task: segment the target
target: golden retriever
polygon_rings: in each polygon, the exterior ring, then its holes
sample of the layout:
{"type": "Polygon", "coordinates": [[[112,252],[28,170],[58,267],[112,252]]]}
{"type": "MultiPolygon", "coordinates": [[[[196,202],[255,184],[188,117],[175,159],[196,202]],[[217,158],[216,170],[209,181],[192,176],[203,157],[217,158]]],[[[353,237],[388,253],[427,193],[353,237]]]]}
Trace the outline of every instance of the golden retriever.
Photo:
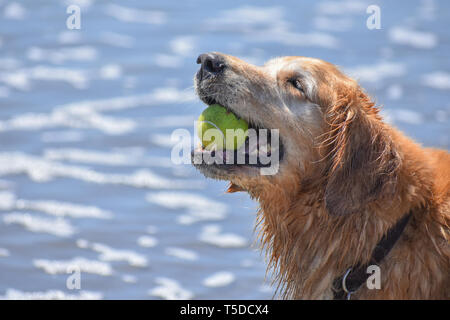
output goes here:
{"type": "MultiPolygon", "coordinates": [[[[254,128],[279,129],[279,168],[275,174],[261,174],[261,164],[229,164],[193,162],[205,176],[230,181],[229,192],[245,191],[260,204],[257,219],[257,226],[263,249],[267,252],[268,264],[282,299],[333,299],[344,275],[358,266],[368,265],[383,237],[388,237],[392,248],[378,260],[381,285],[377,289],[362,283],[352,290],[345,288],[346,297],[353,299],[450,299],[450,247],[449,243],[450,199],[450,154],[446,151],[422,147],[383,121],[376,106],[356,81],[343,74],[335,65],[318,59],[303,57],[285,57],[272,59],[262,66],[254,66],[232,56],[215,52],[200,55],[197,62],[202,65],[194,80],[197,94],[208,105],[218,103],[245,120],[254,128]],[[399,233],[396,237],[386,235],[393,228],[399,233]],[[406,227],[398,227],[400,220],[408,215],[409,219],[403,219],[406,227]]],[[[192,153],[212,153],[201,148],[192,153]]]]}

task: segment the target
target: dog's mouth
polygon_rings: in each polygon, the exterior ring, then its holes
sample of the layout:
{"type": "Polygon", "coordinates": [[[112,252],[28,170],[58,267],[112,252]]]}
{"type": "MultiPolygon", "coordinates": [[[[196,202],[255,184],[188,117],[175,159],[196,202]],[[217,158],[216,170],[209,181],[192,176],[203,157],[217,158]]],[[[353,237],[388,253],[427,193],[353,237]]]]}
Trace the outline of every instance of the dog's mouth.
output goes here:
{"type": "Polygon", "coordinates": [[[201,100],[208,106],[218,104],[224,107],[230,112],[234,113],[237,118],[243,118],[248,124],[248,133],[243,144],[235,150],[220,150],[213,148],[205,148],[200,145],[192,151],[191,158],[193,164],[206,176],[219,179],[229,180],[231,176],[240,176],[249,175],[253,176],[259,174],[261,168],[270,168],[282,160],[284,153],[283,146],[280,139],[278,129],[269,129],[259,124],[256,119],[245,117],[239,114],[239,110],[232,109],[221,101],[209,96],[201,96],[201,100]]]}

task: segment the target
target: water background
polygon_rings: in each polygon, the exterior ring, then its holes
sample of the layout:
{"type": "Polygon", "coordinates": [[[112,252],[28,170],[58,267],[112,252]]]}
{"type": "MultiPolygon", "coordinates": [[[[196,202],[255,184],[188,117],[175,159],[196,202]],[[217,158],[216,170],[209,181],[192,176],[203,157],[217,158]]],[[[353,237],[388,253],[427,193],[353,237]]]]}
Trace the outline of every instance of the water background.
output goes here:
{"type": "Polygon", "coordinates": [[[175,165],[170,162],[171,134],[177,128],[193,129],[193,122],[205,107],[194,95],[192,79],[198,67],[195,62],[198,54],[210,51],[226,52],[258,65],[275,56],[296,55],[318,57],[336,64],[357,78],[382,108],[387,120],[424,145],[449,149],[450,145],[450,9],[449,1],[201,1],[77,1],[0,0],[0,297],[7,298],[169,299],[178,298],[211,299],[270,299],[274,291],[265,277],[264,258],[257,249],[253,229],[257,205],[245,193],[225,194],[226,183],[206,179],[189,165],[175,165]],[[381,30],[368,30],[366,8],[373,3],[381,8],[381,30]],[[72,4],[81,7],[81,30],[68,30],[66,8],[72,4]],[[66,281],[73,273],[73,266],[81,269],[81,289],[68,290],[66,281]]]}

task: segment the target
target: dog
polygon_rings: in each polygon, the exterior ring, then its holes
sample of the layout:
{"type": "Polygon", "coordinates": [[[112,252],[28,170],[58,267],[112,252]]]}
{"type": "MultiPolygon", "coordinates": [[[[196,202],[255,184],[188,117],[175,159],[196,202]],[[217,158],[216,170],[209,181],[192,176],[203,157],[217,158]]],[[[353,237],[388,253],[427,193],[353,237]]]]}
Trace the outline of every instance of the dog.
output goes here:
{"type": "MultiPolygon", "coordinates": [[[[278,130],[280,155],[278,172],[270,175],[261,175],[259,163],[249,164],[192,163],[207,177],[230,181],[228,192],[244,191],[259,202],[256,227],[276,288],[276,296],[285,299],[450,299],[450,228],[450,155],[447,151],[422,147],[383,120],[376,105],[356,81],[347,76],[334,65],[319,59],[304,57],[277,57],[260,66],[255,66],[229,55],[213,52],[200,55],[196,61],[201,66],[194,79],[196,93],[206,105],[219,104],[248,122],[251,128],[278,130]],[[378,286],[372,273],[366,268],[375,262],[379,272],[378,286]],[[354,288],[350,288],[349,275],[353,276],[354,288]]],[[[199,147],[192,154],[212,152],[199,147]]]]}

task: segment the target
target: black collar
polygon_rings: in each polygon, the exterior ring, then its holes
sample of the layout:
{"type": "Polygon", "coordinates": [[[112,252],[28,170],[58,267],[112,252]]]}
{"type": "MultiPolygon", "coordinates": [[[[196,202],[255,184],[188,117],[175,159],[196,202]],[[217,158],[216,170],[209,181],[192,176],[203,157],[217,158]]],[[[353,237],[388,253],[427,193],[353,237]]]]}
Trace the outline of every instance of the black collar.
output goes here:
{"type": "Polygon", "coordinates": [[[386,257],[397,241],[399,239],[411,216],[411,211],[403,217],[391,228],[388,231],[379,242],[376,246],[368,263],[364,265],[357,265],[348,269],[345,274],[335,279],[333,283],[334,300],[350,299],[351,294],[358,290],[367,280],[370,275],[367,272],[367,267],[371,265],[378,265],[386,257]]]}

